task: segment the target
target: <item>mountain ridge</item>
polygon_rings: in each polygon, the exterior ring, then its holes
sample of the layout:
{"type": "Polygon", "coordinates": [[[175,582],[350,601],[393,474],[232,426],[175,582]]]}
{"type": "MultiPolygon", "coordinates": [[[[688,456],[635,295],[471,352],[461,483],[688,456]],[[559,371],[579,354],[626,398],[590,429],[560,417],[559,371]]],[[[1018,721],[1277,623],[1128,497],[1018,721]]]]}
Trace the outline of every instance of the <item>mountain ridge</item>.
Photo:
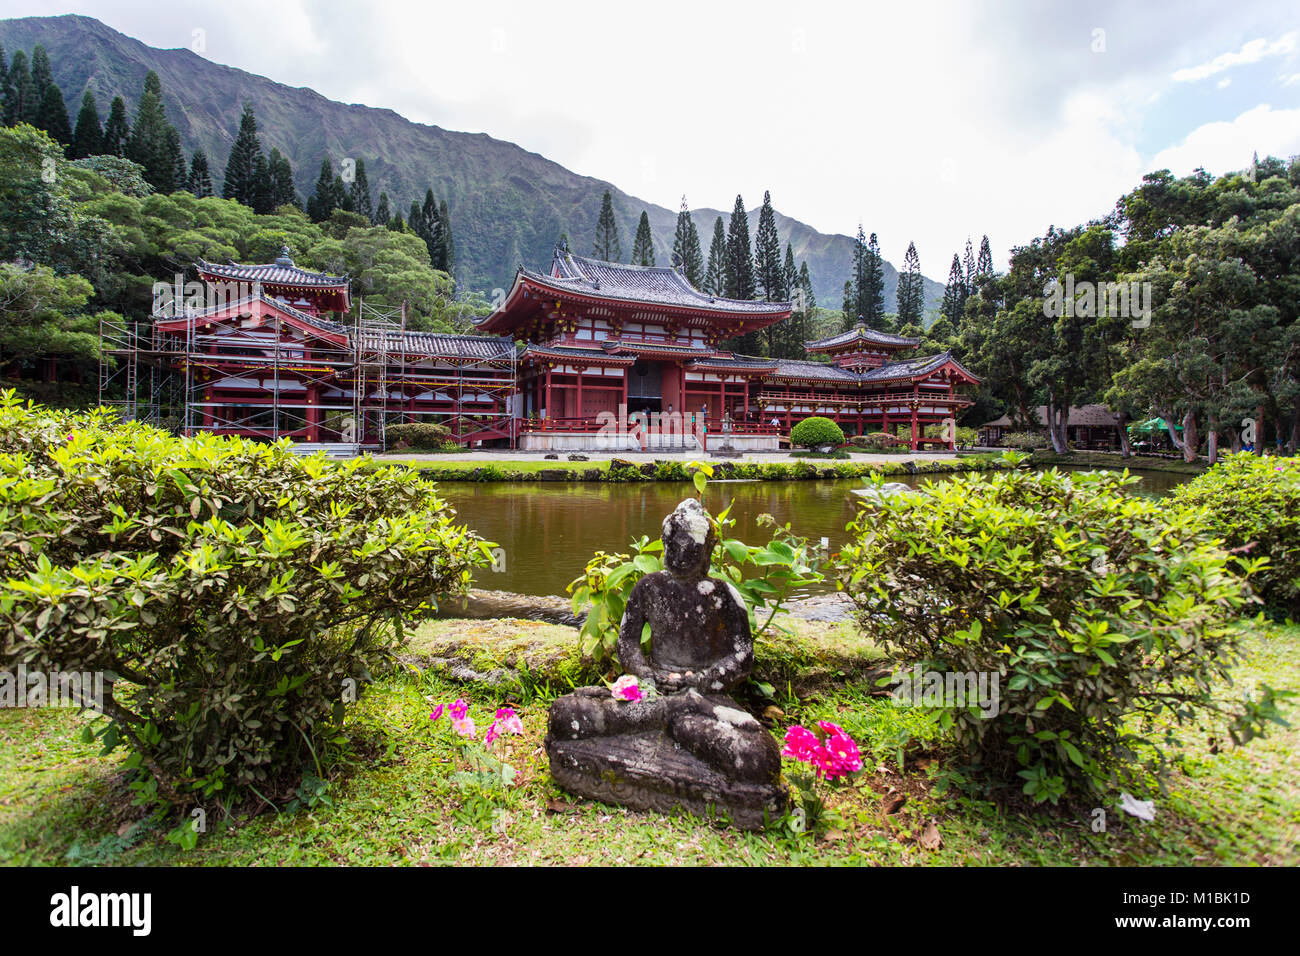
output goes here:
{"type": "MultiPolygon", "coordinates": [[[[363,157],[374,200],[386,190],[395,210],[405,216],[412,199],[421,199],[427,186],[450,205],[456,249],[458,283],[492,298],[493,290],[507,288],[517,265],[546,269],[557,237],[565,232],[576,252],[588,252],[603,192],[610,191],[625,252],[629,250],[642,209],[649,214],[658,264],[668,263],[678,212],[636,197],[599,178],[576,173],[541,154],[485,133],[460,132],[409,120],[391,108],[333,101],[309,87],[295,87],[207,59],[186,48],[157,49],[87,16],[69,15],[0,20],[0,40],[8,54],[42,43],[50,54],[54,77],[64,93],[73,122],[84,90],[93,91],[103,119],[114,96],[121,94],[133,118],[145,74],[152,68],[162,80],[167,117],[177,128],[187,155],[198,145],[206,152],[218,192],[244,102],[253,103],[264,149],[277,148],[291,160],[297,189],[304,200],[312,193],[323,157],[328,154],[337,170],[342,157],[363,157]]],[[[790,241],[797,261],[806,259],[818,304],[838,309],[851,265],[854,240],[841,234],[825,234],[777,210],[776,219],[783,246],[790,241]]],[[[706,255],[716,217],[729,224],[729,211],[702,208],[690,210],[706,255]]],[[[883,263],[886,311],[894,309],[898,272],[887,260],[883,263]]],[[[937,309],[944,286],[925,277],[925,309],[937,309]]],[[[752,237],[759,205],[747,206],[752,237]]]]}

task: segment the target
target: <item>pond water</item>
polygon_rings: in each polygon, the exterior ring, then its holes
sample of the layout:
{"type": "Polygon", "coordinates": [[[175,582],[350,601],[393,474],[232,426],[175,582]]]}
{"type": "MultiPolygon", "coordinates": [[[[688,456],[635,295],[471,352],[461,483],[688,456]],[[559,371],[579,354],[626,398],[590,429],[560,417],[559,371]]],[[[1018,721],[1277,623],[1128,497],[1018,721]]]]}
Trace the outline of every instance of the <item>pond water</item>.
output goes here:
{"type": "MultiPolygon", "coordinates": [[[[664,516],[695,491],[690,483],[442,483],[440,493],[472,529],[504,550],[503,568],[495,573],[484,570],[475,580],[476,587],[536,596],[561,595],[596,550],[628,552],[628,542],[643,535],[658,537],[664,516]]],[[[715,513],[733,501],[734,534],[749,543],[769,540],[770,532],[757,526],[758,515],[766,513],[813,541],[826,537],[833,552],[848,538],[844,528],[853,517],[860,478],[829,481],[750,482],[711,482],[706,492],[705,505],[715,513]]],[[[1136,493],[1164,496],[1189,476],[1158,472],[1132,472],[1142,479],[1136,493]]],[[[945,480],[945,475],[915,477],[903,475],[888,478],[915,486],[926,480],[945,480]]]]}

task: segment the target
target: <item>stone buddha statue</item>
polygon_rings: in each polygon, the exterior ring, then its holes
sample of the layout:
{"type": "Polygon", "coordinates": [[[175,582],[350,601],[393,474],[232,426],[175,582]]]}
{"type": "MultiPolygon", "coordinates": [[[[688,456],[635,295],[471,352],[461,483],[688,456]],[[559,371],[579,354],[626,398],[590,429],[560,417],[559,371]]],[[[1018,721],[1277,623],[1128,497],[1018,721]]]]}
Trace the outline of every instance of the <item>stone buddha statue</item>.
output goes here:
{"type": "Polygon", "coordinates": [[[694,498],[683,501],[663,522],[664,571],[648,574],[632,589],[620,627],[617,656],[649,693],[636,702],[616,699],[606,687],[584,687],[554,701],[549,712],[547,746],[553,776],[563,788],[582,795],[645,809],[667,809],[676,805],[701,815],[726,812],[734,824],[755,829],[785,810],[786,793],[779,785],[780,749],[772,735],[726,693],[747,678],[753,661],[753,642],[746,608],[738,592],[727,582],[708,576],[710,558],[716,539],[709,516],[694,498]],[[650,654],[642,651],[641,636],[645,623],[650,625],[650,654]]]}

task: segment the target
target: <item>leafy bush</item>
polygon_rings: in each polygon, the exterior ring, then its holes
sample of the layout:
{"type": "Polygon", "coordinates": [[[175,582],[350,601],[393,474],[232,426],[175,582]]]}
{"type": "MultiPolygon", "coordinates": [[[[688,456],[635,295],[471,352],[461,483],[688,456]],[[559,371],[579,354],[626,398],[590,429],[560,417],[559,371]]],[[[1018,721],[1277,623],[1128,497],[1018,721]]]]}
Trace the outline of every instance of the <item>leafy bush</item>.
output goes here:
{"type": "Polygon", "coordinates": [[[853,436],[850,440],[851,444],[871,450],[885,450],[909,445],[907,441],[885,432],[874,432],[859,436],[853,436]]]}
{"type": "Polygon", "coordinates": [[[20,405],[9,392],[0,399],[0,582],[0,667],[104,673],[106,692],[98,708],[110,719],[100,732],[106,749],[125,744],[141,802],[181,800],[246,787],[269,799],[285,796],[309,759],[319,775],[322,751],[339,738],[344,705],[402,637],[407,622],[430,611],[438,595],[465,588],[475,567],[489,564],[488,546],[464,528],[415,469],[376,466],[366,458],[340,463],[294,455],[286,442],[274,446],[208,435],[183,440],[139,423],[118,423],[103,409],[77,415],[20,405]]]}
{"type": "Polygon", "coordinates": [[[837,446],[844,443],[844,435],[842,430],[835,422],[823,417],[809,417],[792,426],[790,440],[793,445],[811,448],[826,445],[837,446]]]}
{"type": "Polygon", "coordinates": [[[1266,604],[1300,619],[1300,459],[1264,457],[1246,453],[1231,455],[1189,483],[1176,488],[1173,498],[1176,507],[1195,510],[1204,529],[1223,540],[1224,546],[1235,551],[1240,549],[1252,557],[1268,557],[1268,563],[1251,580],[1266,604]]]}
{"type": "MultiPolygon", "coordinates": [[[[986,675],[997,705],[946,700],[936,718],[976,760],[978,771],[995,786],[1022,778],[1024,792],[1037,801],[1098,794],[1118,785],[1134,785],[1144,765],[1162,775],[1165,759],[1153,731],[1172,739],[1172,725],[1231,713],[1232,706],[1212,694],[1212,682],[1226,678],[1239,653],[1235,616],[1253,599],[1230,556],[1201,537],[1193,516],[1123,491],[1137,479],[1114,473],[1065,474],[1020,471],[926,483],[918,494],[881,497],[849,527],[853,537],[840,553],[840,582],[854,600],[862,629],[923,674],[986,675]]],[[[1246,740],[1275,715],[1275,692],[1265,686],[1260,703],[1246,699],[1233,716],[1233,738],[1246,740]]]]}
{"type": "Polygon", "coordinates": [[[386,427],[386,437],[389,448],[401,445],[416,449],[441,450],[450,437],[450,431],[446,426],[429,422],[390,425],[386,427]]]}
{"type": "Polygon", "coordinates": [[[1002,443],[1005,447],[1025,451],[1031,451],[1048,447],[1048,440],[1046,436],[1038,432],[1013,432],[1002,435],[1002,443]]]}

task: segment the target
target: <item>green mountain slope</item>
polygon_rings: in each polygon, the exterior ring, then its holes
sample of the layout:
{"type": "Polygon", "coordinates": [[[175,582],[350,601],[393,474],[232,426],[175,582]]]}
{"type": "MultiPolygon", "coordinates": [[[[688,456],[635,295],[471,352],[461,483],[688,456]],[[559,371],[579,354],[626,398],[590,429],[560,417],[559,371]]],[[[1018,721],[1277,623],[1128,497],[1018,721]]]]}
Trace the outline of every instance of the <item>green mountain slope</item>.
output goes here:
{"type": "MultiPolygon", "coordinates": [[[[91,18],[70,15],[0,20],[0,40],[8,54],[42,42],[50,54],[55,78],[74,113],[87,87],[96,95],[103,118],[113,97],[121,94],[132,117],[146,73],[154,69],[162,80],[168,117],[178,129],[187,152],[200,145],[208,155],[218,190],[244,102],[254,105],[264,149],[278,147],[291,161],[300,195],[310,195],[323,157],[363,157],[375,200],[384,189],[404,216],[411,200],[422,199],[427,186],[449,202],[456,246],[458,282],[492,297],[492,290],[506,286],[518,264],[544,269],[559,234],[566,233],[575,252],[589,252],[603,192],[610,189],[625,251],[629,249],[641,211],[647,209],[660,264],[668,263],[677,212],[640,200],[603,181],[576,174],[542,156],[484,134],[469,134],[410,122],[393,111],[332,101],[309,89],[291,87],[243,71],[210,62],[187,49],[156,50],[91,18]]],[[[825,234],[778,213],[777,220],[782,242],[791,241],[797,261],[806,258],[819,305],[838,309],[853,254],[851,237],[825,234]]],[[[715,217],[729,213],[702,208],[692,212],[706,253],[715,217]]],[[[886,310],[894,310],[897,270],[884,263],[886,310]]],[[[926,278],[926,308],[938,308],[943,285],[926,278]]],[[[761,197],[746,197],[748,208],[756,210],[761,197]]],[[[756,225],[756,213],[750,213],[751,231],[756,225]]]]}

